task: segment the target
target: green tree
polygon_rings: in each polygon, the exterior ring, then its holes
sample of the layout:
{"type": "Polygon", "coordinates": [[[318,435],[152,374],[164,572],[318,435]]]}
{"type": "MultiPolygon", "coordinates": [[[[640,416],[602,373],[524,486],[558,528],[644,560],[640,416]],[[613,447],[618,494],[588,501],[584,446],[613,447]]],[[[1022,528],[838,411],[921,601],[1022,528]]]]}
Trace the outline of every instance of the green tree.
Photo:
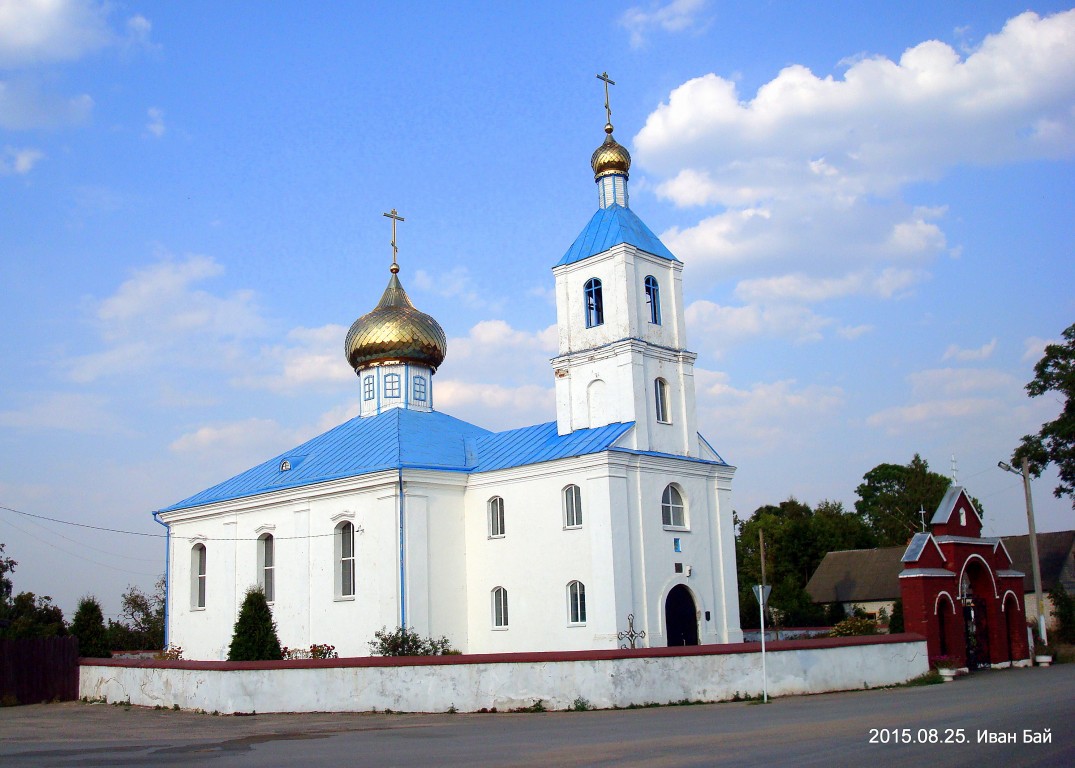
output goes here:
{"type": "Polygon", "coordinates": [[[1030,397],[1038,397],[1054,391],[1063,402],[1061,413],[1055,420],[1045,423],[1037,434],[1024,436],[1013,454],[1012,463],[1020,467],[1023,457],[1028,460],[1029,472],[1037,478],[1050,463],[1056,465],[1060,481],[1053,493],[1058,499],[1066,495],[1072,498],[1072,505],[1075,509],[1075,323],[1062,332],[1064,343],[1046,345],[1042,359],[1034,366],[1035,378],[1025,386],[1030,397]]]}
{"type": "Polygon", "coordinates": [[[2,618],[4,609],[10,607],[11,596],[13,592],[13,582],[7,575],[13,572],[18,563],[11,558],[4,556],[4,544],[0,542],[0,618],[2,618]]]}
{"type": "Polygon", "coordinates": [[[246,592],[234,629],[228,657],[228,661],[282,660],[282,650],[277,633],[276,625],[264,593],[260,588],[252,587],[246,592]]]}
{"type": "Polygon", "coordinates": [[[162,649],[164,641],[165,582],[163,574],[156,580],[152,594],[147,594],[131,584],[121,597],[121,621],[110,621],[108,632],[114,643],[111,647],[133,650],[162,649]]]}
{"type": "Polygon", "coordinates": [[[94,596],[83,596],[79,602],[70,629],[70,633],[78,638],[80,655],[84,657],[99,658],[107,658],[111,657],[101,605],[94,596]]]}
{"type": "Polygon", "coordinates": [[[2,617],[7,623],[7,627],[0,625],[0,638],[9,639],[61,636],[67,635],[67,629],[62,610],[52,603],[51,597],[47,596],[38,597],[32,592],[21,592],[13,598],[2,617]]]}
{"type": "Polygon", "coordinates": [[[822,500],[815,510],[792,497],[778,505],[767,505],[758,508],[747,521],[736,519],[737,537],[736,541],[741,623],[744,628],[757,628],[759,620],[759,609],[751,588],[761,580],[759,532],[764,532],[766,551],[766,582],[773,587],[768,604],[773,616],[766,619],[784,626],[818,625],[825,622],[824,608],[812,602],[805,590],[805,585],[826,553],[833,550],[868,547],[873,545],[872,533],[858,516],[845,510],[840,502],[822,500]]]}
{"type": "MultiPolygon", "coordinates": [[[[916,453],[909,464],[903,465],[885,463],[876,466],[864,475],[863,482],[855,489],[858,497],[854,507],[875,537],[875,546],[883,547],[904,544],[920,527],[919,509],[925,509],[928,520],[939,504],[951,482],[949,478],[929,470],[928,463],[916,453]]],[[[980,514],[982,508],[975,502],[980,514]]]]}

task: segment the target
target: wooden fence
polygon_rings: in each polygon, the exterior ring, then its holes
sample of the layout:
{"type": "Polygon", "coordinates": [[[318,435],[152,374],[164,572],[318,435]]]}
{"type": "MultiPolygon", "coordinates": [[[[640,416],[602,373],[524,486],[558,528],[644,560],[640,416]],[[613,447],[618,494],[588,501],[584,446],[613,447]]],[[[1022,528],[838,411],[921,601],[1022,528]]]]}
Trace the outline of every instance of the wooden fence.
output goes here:
{"type": "Polygon", "coordinates": [[[0,640],[0,700],[4,705],[37,703],[55,700],[74,700],[78,698],[79,675],[79,659],[78,640],[74,637],[51,637],[49,638],[7,639],[0,640]]]}

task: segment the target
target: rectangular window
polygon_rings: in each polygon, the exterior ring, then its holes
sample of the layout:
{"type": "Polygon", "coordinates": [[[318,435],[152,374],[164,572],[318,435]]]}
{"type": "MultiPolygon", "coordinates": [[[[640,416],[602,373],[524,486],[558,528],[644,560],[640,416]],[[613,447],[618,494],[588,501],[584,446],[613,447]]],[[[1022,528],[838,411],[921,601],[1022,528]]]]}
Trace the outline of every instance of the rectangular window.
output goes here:
{"type": "Polygon", "coordinates": [[[375,399],[374,398],[375,393],[373,376],[365,376],[363,380],[363,399],[367,401],[375,399]]]}
{"type": "Polygon", "coordinates": [[[387,374],[385,377],[385,398],[399,398],[401,391],[400,378],[399,374],[387,374]]]}
{"type": "Polygon", "coordinates": [[[655,380],[655,402],[656,420],[660,423],[670,423],[668,404],[668,383],[663,379],[659,378],[655,380]]]}
{"type": "Polygon", "coordinates": [[[427,382],[424,376],[416,376],[413,382],[414,400],[418,402],[424,402],[427,398],[427,382]]]}

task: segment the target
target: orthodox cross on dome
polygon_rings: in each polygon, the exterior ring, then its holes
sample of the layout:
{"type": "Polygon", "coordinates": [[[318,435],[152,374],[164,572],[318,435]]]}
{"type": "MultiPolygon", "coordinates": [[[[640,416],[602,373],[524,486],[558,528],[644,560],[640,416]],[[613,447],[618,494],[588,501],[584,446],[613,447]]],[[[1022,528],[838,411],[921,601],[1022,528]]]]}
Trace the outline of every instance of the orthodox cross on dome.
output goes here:
{"type": "Polygon", "coordinates": [[[397,258],[398,250],[396,242],[396,225],[397,221],[401,222],[406,220],[403,217],[399,216],[397,210],[393,208],[389,213],[383,213],[383,216],[392,219],[392,238],[391,243],[393,257],[392,264],[390,271],[394,274],[398,273],[399,269],[397,262],[397,258]]]}
{"type": "Polygon", "coordinates": [[[608,77],[607,71],[595,76],[596,78],[604,82],[606,118],[606,131],[611,133],[611,112],[609,98],[609,91],[608,86],[617,84],[608,77]]]}

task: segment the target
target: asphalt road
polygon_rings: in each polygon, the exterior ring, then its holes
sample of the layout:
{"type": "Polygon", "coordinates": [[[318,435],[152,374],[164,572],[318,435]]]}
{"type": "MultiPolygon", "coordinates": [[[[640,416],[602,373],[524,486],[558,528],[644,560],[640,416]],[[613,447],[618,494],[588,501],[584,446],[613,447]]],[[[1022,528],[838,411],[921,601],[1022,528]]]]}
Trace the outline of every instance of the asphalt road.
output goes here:
{"type": "Polygon", "coordinates": [[[604,766],[620,768],[703,766],[1075,766],[1075,664],[1054,667],[981,672],[950,684],[776,699],[769,704],[733,703],[613,711],[518,714],[298,714],[231,717],[99,704],[65,703],[0,709],[0,766],[209,766],[216,768],[283,766],[419,766],[426,768],[461,766],[604,766]],[[1024,730],[1050,734],[1050,743],[1024,743],[1024,730]]]}

